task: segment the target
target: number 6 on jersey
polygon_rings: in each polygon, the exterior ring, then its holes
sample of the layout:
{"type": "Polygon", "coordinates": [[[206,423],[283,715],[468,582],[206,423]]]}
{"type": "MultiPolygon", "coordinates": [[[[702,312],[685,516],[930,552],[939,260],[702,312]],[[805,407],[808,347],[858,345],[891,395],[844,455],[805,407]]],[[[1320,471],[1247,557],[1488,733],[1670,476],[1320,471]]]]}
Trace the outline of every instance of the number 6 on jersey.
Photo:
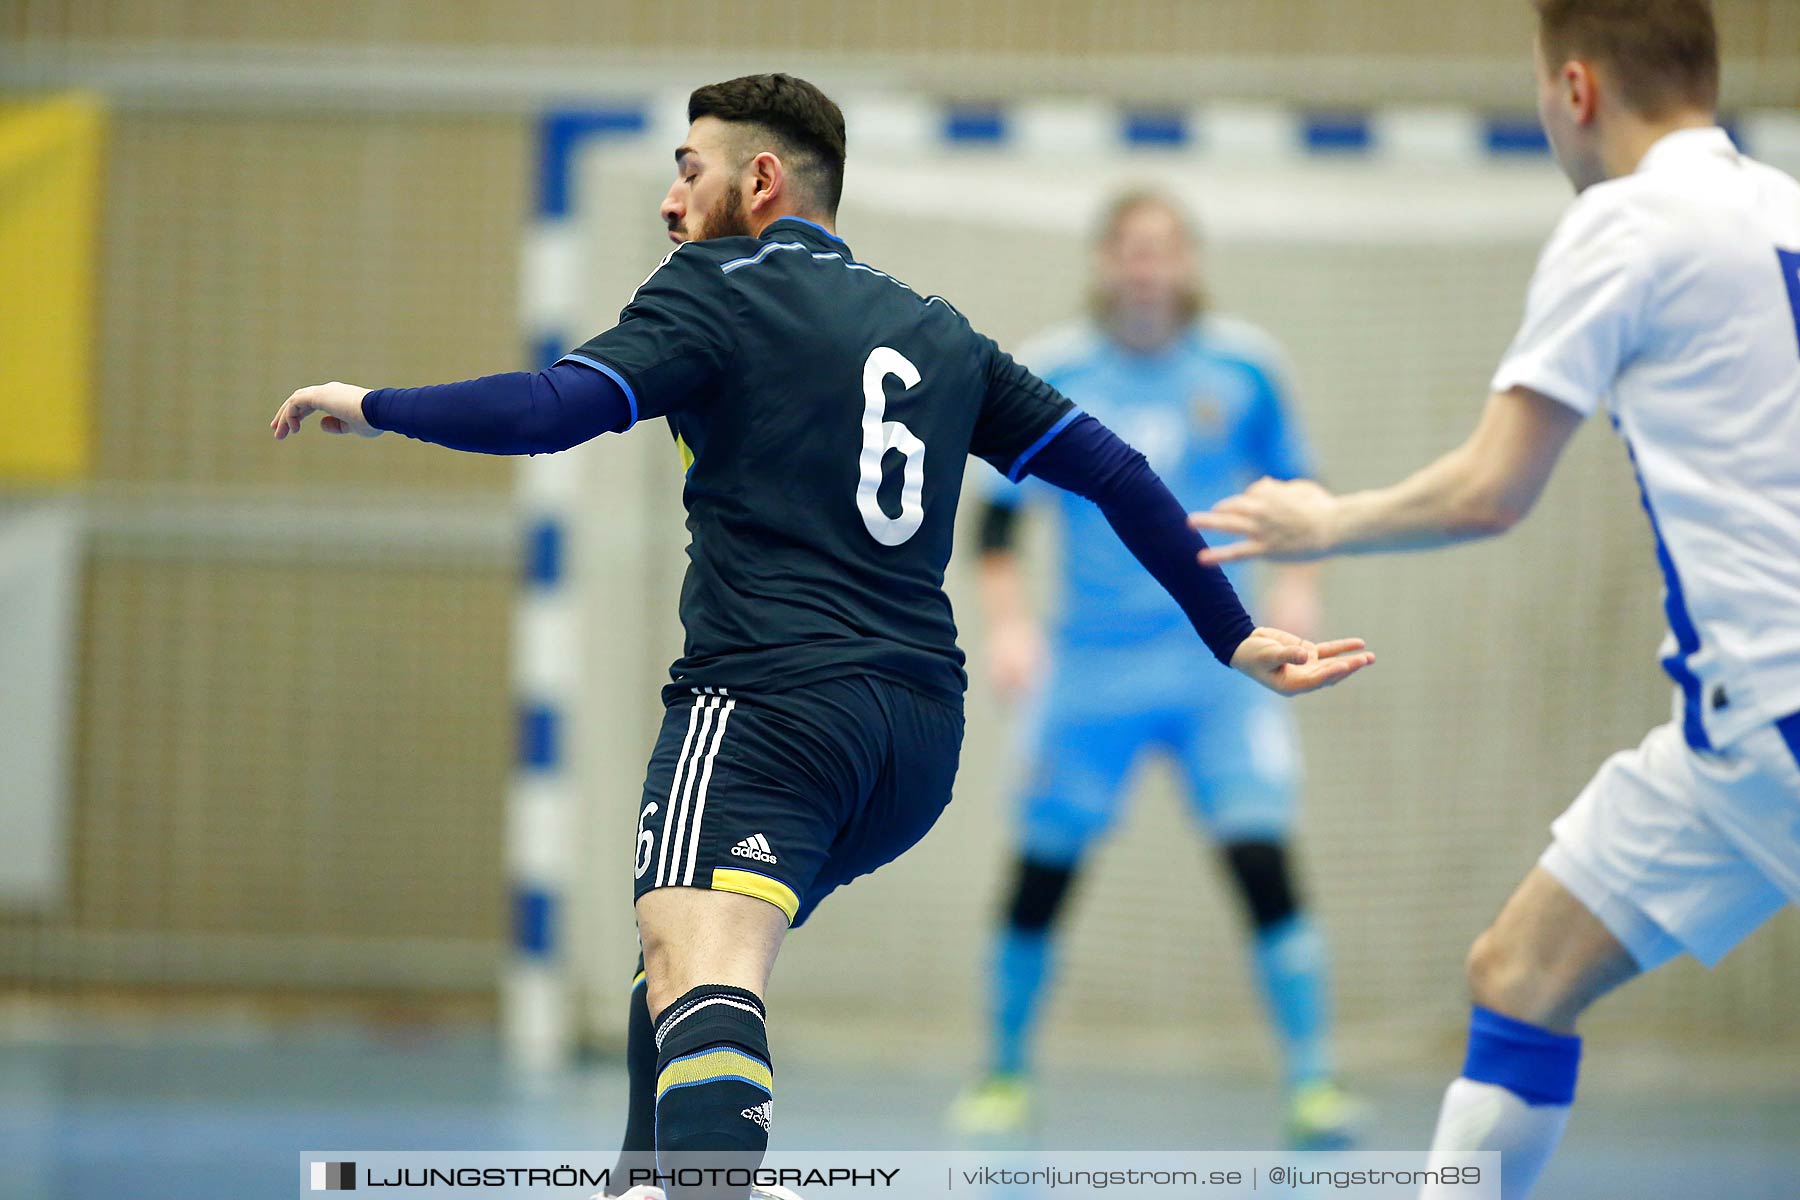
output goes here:
{"type": "Polygon", "coordinates": [[[862,442],[859,460],[860,475],[856,498],[858,510],[870,535],[883,546],[898,546],[912,537],[922,525],[925,444],[901,422],[884,420],[886,398],[884,383],[889,375],[899,378],[905,391],[914,388],[921,380],[920,372],[904,355],[889,347],[879,346],[870,353],[863,368],[864,409],[862,419],[862,442]],[[899,517],[889,517],[879,505],[878,494],[883,477],[883,460],[888,450],[900,450],[905,456],[899,517]]]}

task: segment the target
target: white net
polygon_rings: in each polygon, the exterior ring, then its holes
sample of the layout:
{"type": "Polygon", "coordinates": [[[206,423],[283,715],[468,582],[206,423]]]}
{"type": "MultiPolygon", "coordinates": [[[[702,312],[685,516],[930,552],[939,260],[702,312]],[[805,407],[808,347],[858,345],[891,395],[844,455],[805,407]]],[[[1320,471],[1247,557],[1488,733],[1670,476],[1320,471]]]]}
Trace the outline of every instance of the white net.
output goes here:
{"type": "MultiPolygon", "coordinates": [[[[1336,564],[1325,579],[1329,633],[1365,635],[1384,657],[1366,678],[1297,706],[1309,770],[1301,838],[1306,887],[1330,936],[1346,1042],[1371,1047],[1404,1039],[1442,1054],[1461,1023],[1463,952],[1545,844],[1547,825],[1603,759],[1667,717],[1668,690],[1653,661],[1662,616],[1649,539],[1624,457],[1598,421],[1576,439],[1535,517],[1501,542],[1430,556],[1336,564]]],[[[1549,162],[1428,167],[1315,161],[1233,167],[1169,156],[1068,163],[988,150],[854,161],[839,227],[859,257],[953,303],[1007,346],[1079,309],[1090,222],[1106,197],[1127,183],[1166,187],[1193,205],[1207,233],[1206,282],[1220,309],[1257,321],[1284,342],[1296,366],[1300,407],[1327,479],[1344,488],[1388,482],[1458,441],[1475,421],[1488,375],[1513,332],[1537,250],[1569,195],[1549,162]]],[[[907,858],[834,898],[784,952],[773,1000],[796,1021],[880,1022],[967,1044],[978,1028],[982,955],[1005,871],[1016,764],[1010,720],[984,682],[981,626],[966,539],[949,577],[973,671],[968,733],[956,802],[934,833],[907,858]]],[[[1076,903],[1047,1041],[1053,1056],[1175,1042],[1256,1049],[1263,1041],[1242,955],[1239,916],[1165,771],[1149,771],[1121,833],[1102,849],[1076,903]]],[[[608,753],[583,763],[583,791],[596,799],[586,850],[601,881],[578,898],[577,942],[595,1023],[614,1028],[633,949],[624,886],[604,863],[625,863],[643,760],[660,713],[655,692],[676,649],[675,592],[682,566],[678,463],[653,429],[595,459],[591,628],[658,631],[608,649],[594,702],[606,716],[608,753]]],[[[1712,976],[1680,964],[1610,1004],[1595,1028],[1645,1036],[1751,1037],[1777,1029],[1800,971],[1800,929],[1789,914],[1712,976]]],[[[600,328],[665,250],[653,210],[667,183],[663,146],[595,156],[584,179],[592,322],[600,328]]],[[[1196,642],[1195,671],[1217,670],[1196,642]]],[[[1047,584],[1052,547],[1034,557],[1047,584]]]]}

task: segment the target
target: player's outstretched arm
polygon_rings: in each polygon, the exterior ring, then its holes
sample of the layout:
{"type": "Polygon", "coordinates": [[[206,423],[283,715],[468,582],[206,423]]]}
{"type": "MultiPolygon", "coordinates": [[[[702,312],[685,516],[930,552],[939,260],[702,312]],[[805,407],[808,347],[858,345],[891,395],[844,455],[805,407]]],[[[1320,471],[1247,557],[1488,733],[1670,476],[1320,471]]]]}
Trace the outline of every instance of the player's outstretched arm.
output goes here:
{"type": "Polygon", "coordinates": [[[1293,696],[1334,684],[1375,661],[1359,638],[1315,644],[1283,631],[1255,626],[1222,570],[1198,562],[1205,540],[1188,527],[1182,507],[1142,457],[1092,417],[1082,415],[1029,459],[1024,471],[1095,502],[1127,548],[1174,597],[1218,660],[1277,692],[1293,696]]]}
{"type": "Polygon", "coordinates": [[[1386,488],[1336,496],[1315,482],[1265,480],[1189,519],[1194,528],[1234,535],[1243,540],[1202,551],[1202,562],[1213,564],[1260,557],[1286,561],[1303,561],[1343,554],[1422,550],[1503,533],[1525,516],[1535,504],[1564,448],[1583,418],[1576,410],[1522,386],[1491,396],[1479,424],[1467,441],[1403,481],[1386,488]]]}
{"type": "Polygon", "coordinates": [[[569,449],[602,433],[621,431],[636,421],[633,397],[611,376],[574,360],[537,372],[514,372],[454,383],[407,389],[369,389],[336,382],[299,389],[283,403],[270,425],[278,441],[297,433],[308,416],[318,411],[325,432],[373,437],[387,430],[454,449],[489,454],[537,454],[569,449]]]}

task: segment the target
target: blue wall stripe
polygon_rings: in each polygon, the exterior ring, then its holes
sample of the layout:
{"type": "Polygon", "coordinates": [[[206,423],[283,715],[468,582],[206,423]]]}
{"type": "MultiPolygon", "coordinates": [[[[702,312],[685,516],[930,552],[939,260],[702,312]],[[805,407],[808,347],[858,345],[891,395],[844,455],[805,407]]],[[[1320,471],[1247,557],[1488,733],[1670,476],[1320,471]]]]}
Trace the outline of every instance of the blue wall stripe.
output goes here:
{"type": "Polygon", "coordinates": [[[1124,114],[1120,135],[1127,144],[1141,146],[1183,146],[1192,139],[1185,113],[1170,111],[1135,111],[1124,114]]]}
{"type": "Polygon", "coordinates": [[[564,528],[561,522],[553,518],[542,518],[532,523],[527,532],[525,551],[525,578],[528,583],[542,589],[549,589],[561,582],[564,563],[564,528]]]}
{"type": "Polygon", "coordinates": [[[541,118],[539,133],[538,215],[557,219],[566,216],[573,208],[571,160],[582,142],[595,135],[624,135],[645,133],[649,127],[647,115],[642,108],[554,111],[541,118]]]}
{"type": "Polygon", "coordinates": [[[998,108],[955,108],[946,113],[943,126],[944,139],[954,142],[996,142],[1006,139],[1007,127],[1004,113],[998,108]]]}
{"type": "Polygon", "coordinates": [[[564,338],[557,334],[550,334],[538,338],[533,344],[531,352],[533,366],[538,369],[548,368],[564,357],[568,347],[564,338]]]}
{"type": "MultiPolygon", "coordinates": [[[[642,107],[624,107],[554,111],[540,119],[537,203],[540,217],[564,218],[575,208],[573,159],[584,143],[594,136],[638,136],[650,131],[649,115],[642,107]]],[[[1303,145],[1315,153],[1355,153],[1373,150],[1375,138],[1368,114],[1355,112],[1315,112],[1297,115],[1303,145]]],[[[1174,110],[1138,109],[1121,113],[1116,132],[1121,144],[1142,147],[1185,147],[1200,140],[1186,113],[1174,110]]],[[[965,105],[949,107],[943,114],[938,134],[950,143],[993,143],[1007,140],[1012,132],[1009,111],[1003,106],[965,105]]],[[[1550,145],[1533,115],[1507,112],[1482,118],[1482,144],[1487,153],[1497,156],[1548,154],[1550,145]]],[[[1741,147],[1740,130],[1728,119],[1723,123],[1741,147]]]]}
{"type": "MultiPolygon", "coordinates": [[[[540,121],[537,203],[539,216],[555,219],[566,217],[575,207],[573,159],[587,139],[598,136],[638,136],[650,131],[649,114],[640,106],[623,105],[611,108],[561,110],[545,114],[540,121]]],[[[1326,111],[1296,115],[1304,148],[1314,153],[1358,153],[1373,150],[1375,139],[1368,113],[1326,111]]],[[[1201,139],[1184,111],[1149,109],[1131,109],[1121,113],[1115,131],[1121,144],[1138,147],[1191,147],[1201,139]]],[[[996,105],[954,105],[943,111],[938,132],[943,140],[954,144],[993,143],[1006,141],[1012,133],[1009,109],[996,105]]],[[[1486,152],[1497,157],[1548,154],[1549,144],[1533,115],[1505,113],[1482,118],[1482,143],[1486,152]]],[[[1727,120],[1726,128],[1742,146],[1738,129],[1727,120]]]]}
{"type": "Polygon", "coordinates": [[[1483,142],[1487,153],[1495,155],[1537,155],[1550,153],[1550,145],[1540,123],[1535,117],[1514,116],[1488,118],[1484,123],[1483,142]]]}
{"type": "Polygon", "coordinates": [[[1372,146],[1372,133],[1368,119],[1360,114],[1309,114],[1304,117],[1304,144],[1309,151],[1326,153],[1364,151],[1372,146]]]}
{"type": "Polygon", "coordinates": [[[545,773],[556,770],[561,766],[561,724],[558,712],[548,705],[528,702],[521,705],[518,715],[518,741],[517,752],[519,765],[528,770],[545,773]]]}
{"type": "Polygon", "coordinates": [[[544,959],[551,957],[556,950],[558,906],[556,896],[547,889],[519,884],[512,892],[513,938],[514,949],[526,957],[544,959]]]}

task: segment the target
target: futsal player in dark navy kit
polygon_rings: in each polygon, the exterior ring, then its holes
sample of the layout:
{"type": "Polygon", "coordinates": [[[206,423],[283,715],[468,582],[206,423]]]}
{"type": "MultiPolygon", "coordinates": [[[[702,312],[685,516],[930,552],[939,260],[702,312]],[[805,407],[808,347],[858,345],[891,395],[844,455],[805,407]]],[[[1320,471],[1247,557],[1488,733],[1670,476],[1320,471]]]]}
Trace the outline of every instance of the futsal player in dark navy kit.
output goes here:
{"type": "Polygon", "coordinates": [[[701,88],[689,100],[690,128],[662,214],[677,247],[631,298],[618,323],[545,370],[429,387],[370,391],[337,382],[294,392],[271,425],[281,439],[317,410],[327,431],[373,436],[386,429],[461,450],[510,454],[551,452],[662,417],[685,460],[690,562],[680,600],[687,641],[663,696],[666,713],[641,800],[633,867],[643,966],[633,997],[626,1166],[697,1150],[745,1152],[753,1162],[767,1145],[773,1085],[762,996],[781,940],[829,891],[896,858],[924,835],[949,801],[962,735],[963,660],[943,582],[966,459],[977,454],[1014,480],[1030,474],[1095,500],[1132,553],[1176,598],[1214,657],[1278,692],[1296,694],[1334,683],[1374,660],[1355,638],[1317,645],[1252,623],[1220,570],[1201,566],[1184,511],[1139,455],[1018,364],[938,296],[926,297],[855,257],[832,227],[844,177],[844,124],[837,106],[807,82],[765,74],[701,88]]]}

